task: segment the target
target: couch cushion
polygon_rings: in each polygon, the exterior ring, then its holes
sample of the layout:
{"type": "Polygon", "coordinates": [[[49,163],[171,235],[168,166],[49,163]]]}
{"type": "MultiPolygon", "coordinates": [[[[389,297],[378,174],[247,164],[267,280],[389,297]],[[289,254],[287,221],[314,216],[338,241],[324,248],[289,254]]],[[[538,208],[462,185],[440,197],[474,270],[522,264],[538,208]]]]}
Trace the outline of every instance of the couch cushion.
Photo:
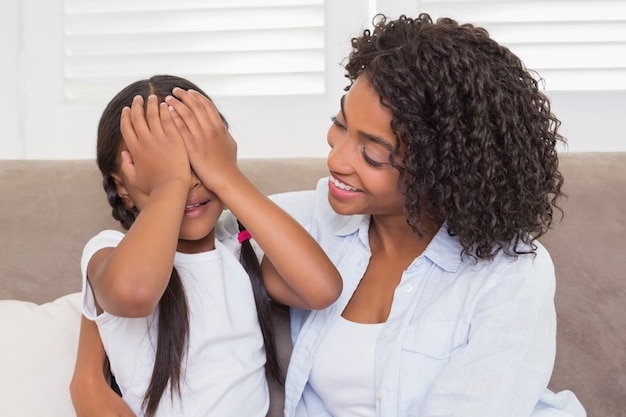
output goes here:
{"type": "Polygon", "coordinates": [[[69,385],[75,361],[80,323],[80,293],[72,293],[49,303],[39,305],[29,302],[13,300],[0,300],[0,399],[0,416],[53,417],[75,416],[69,393],[69,385]]]}
{"type": "Polygon", "coordinates": [[[563,202],[564,218],[541,239],[554,260],[557,278],[556,305],[558,320],[557,352],[555,368],[550,386],[553,390],[572,389],[585,406],[589,416],[622,416],[626,409],[626,296],[626,253],[623,246],[626,233],[626,153],[573,153],[561,158],[561,166],[565,179],[564,190],[569,196],[563,202]]]}

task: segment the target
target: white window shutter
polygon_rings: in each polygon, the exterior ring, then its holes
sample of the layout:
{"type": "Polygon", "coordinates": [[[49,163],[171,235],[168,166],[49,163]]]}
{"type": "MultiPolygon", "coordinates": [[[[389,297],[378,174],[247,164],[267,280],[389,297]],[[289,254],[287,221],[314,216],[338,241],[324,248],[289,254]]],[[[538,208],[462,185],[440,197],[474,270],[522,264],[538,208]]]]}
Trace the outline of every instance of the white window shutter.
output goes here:
{"type": "Polygon", "coordinates": [[[139,0],[65,0],[64,21],[64,95],[67,102],[96,102],[110,98],[111,93],[136,80],[156,74],[169,74],[182,76],[196,83],[212,96],[320,94],[325,92],[325,23],[324,0],[139,0]]]}
{"type": "Polygon", "coordinates": [[[545,82],[545,89],[549,91],[581,91],[626,90],[626,1],[618,0],[584,1],[547,0],[523,1],[501,0],[463,1],[425,0],[418,2],[420,11],[429,13],[432,17],[449,16],[463,23],[472,23],[486,28],[494,39],[508,47],[523,60],[527,68],[537,71],[545,82]]]}

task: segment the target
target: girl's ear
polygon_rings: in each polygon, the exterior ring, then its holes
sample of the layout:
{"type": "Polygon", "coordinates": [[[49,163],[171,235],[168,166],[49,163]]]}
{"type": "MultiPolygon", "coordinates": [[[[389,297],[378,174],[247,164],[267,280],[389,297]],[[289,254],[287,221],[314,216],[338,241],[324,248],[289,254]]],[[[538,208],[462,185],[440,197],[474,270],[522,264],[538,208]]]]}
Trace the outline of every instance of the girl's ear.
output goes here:
{"type": "Polygon", "coordinates": [[[111,174],[115,182],[118,196],[123,200],[126,208],[128,209],[132,209],[136,206],[130,194],[127,190],[121,178],[116,174],[111,174]]]}

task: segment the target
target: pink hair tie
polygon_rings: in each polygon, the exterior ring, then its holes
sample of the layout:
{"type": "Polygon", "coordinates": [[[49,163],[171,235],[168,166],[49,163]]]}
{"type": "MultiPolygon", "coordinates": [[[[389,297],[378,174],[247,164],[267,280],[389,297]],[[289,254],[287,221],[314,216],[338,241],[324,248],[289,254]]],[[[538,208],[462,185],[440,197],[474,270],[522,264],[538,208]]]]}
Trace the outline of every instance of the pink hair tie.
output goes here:
{"type": "Polygon", "coordinates": [[[251,239],[251,237],[250,233],[246,230],[243,230],[238,233],[238,240],[241,245],[244,241],[251,239]]]}

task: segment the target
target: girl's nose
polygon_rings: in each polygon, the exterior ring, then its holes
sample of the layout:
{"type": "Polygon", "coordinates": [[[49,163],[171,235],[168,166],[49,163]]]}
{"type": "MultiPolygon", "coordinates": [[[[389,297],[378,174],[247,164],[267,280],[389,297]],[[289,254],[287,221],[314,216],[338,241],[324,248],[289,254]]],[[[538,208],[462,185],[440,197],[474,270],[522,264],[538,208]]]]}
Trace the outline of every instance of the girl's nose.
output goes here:
{"type": "Polygon", "coordinates": [[[190,189],[200,186],[202,183],[201,181],[192,168],[191,170],[191,174],[190,189]]]}

